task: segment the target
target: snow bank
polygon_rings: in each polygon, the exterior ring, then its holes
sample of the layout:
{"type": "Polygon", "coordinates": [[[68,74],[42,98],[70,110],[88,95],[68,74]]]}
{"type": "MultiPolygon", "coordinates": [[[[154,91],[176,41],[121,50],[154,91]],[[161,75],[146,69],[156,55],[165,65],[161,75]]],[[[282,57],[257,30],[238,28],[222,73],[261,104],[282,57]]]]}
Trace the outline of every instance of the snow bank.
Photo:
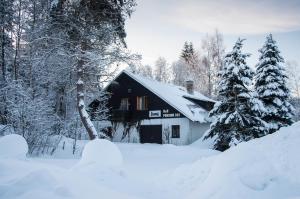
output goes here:
{"type": "Polygon", "coordinates": [[[28,151],[28,146],[26,141],[22,136],[15,134],[11,134],[0,138],[0,158],[25,158],[28,151]]]}
{"type": "MultiPolygon", "coordinates": [[[[101,197],[102,198],[122,198],[131,199],[136,197],[128,195],[126,192],[120,192],[114,189],[114,187],[106,185],[108,178],[103,180],[97,180],[91,175],[83,175],[77,171],[60,168],[50,164],[40,164],[28,159],[27,161],[15,159],[0,159],[0,199],[40,199],[38,198],[46,199],[92,199],[101,197]]],[[[113,178],[113,176],[110,176],[112,181],[117,182],[118,179],[113,178]]]]}
{"type": "MultiPolygon", "coordinates": [[[[46,199],[57,198],[63,198],[64,195],[56,191],[58,182],[53,174],[46,169],[40,169],[42,168],[27,172],[20,176],[16,176],[12,181],[8,181],[8,183],[0,186],[0,198],[12,199],[15,198],[29,199],[34,198],[42,198],[46,199]]],[[[27,169],[32,170],[26,167],[22,169],[27,169]]]]}
{"type": "Polygon", "coordinates": [[[105,168],[116,168],[121,166],[123,162],[123,159],[120,151],[117,146],[113,143],[105,139],[96,139],[87,143],[84,148],[82,153],[82,157],[79,163],[80,166],[95,165],[96,165],[98,169],[105,168]]]}
{"type": "Polygon", "coordinates": [[[215,137],[206,139],[203,138],[207,135],[208,131],[206,131],[201,138],[200,138],[194,142],[190,144],[190,146],[195,147],[201,149],[213,149],[214,147],[214,140],[216,139],[215,137]]]}
{"type": "MultiPolygon", "coordinates": [[[[133,193],[129,194],[124,190],[116,190],[115,187],[124,187],[126,183],[123,177],[118,174],[115,170],[109,169],[103,170],[104,167],[109,167],[120,166],[122,163],[122,157],[117,147],[107,140],[95,140],[88,143],[84,149],[83,156],[77,169],[60,167],[50,164],[46,161],[45,163],[37,161],[39,159],[31,158],[24,159],[12,158],[7,158],[0,155],[0,199],[30,199],[34,198],[53,199],[81,199],[108,198],[117,198],[132,199],[136,198],[133,193]]],[[[23,148],[23,150],[17,150],[11,153],[9,157],[20,155],[25,157],[24,147],[19,136],[12,135],[0,141],[0,152],[10,150],[13,146],[17,149],[23,148]]],[[[2,155],[7,153],[0,153],[2,155]]],[[[58,159],[58,161],[63,161],[58,159]]]]}
{"type": "MultiPolygon", "coordinates": [[[[133,198],[137,196],[144,198],[162,198],[169,199],[189,198],[196,199],[200,198],[211,199],[263,199],[267,198],[278,199],[293,199],[300,198],[300,157],[299,153],[300,139],[300,122],[288,128],[283,128],[277,133],[239,145],[222,153],[211,150],[203,149],[204,145],[201,141],[188,146],[159,145],[147,144],[120,144],[116,145],[106,140],[96,140],[88,142],[83,150],[83,157],[76,166],[72,166],[78,160],[71,160],[72,164],[57,166],[65,163],[66,159],[57,159],[50,161],[44,159],[34,158],[23,159],[0,157],[0,198],[10,199],[53,198],[57,199],[64,198],[91,199],[99,197],[106,198],[133,198]],[[121,150],[125,159],[123,166],[123,159],[118,146],[121,150]]],[[[0,152],[12,146],[3,147],[3,143],[15,143],[17,139],[7,142],[0,139],[0,152]]]]}
{"type": "MultiPolygon", "coordinates": [[[[52,155],[49,155],[48,159],[49,158],[68,159],[80,158],[85,144],[89,142],[88,140],[76,140],[76,143],[74,139],[68,138],[64,136],[62,136],[58,145],[56,149],[52,155]]],[[[56,139],[57,141],[57,138],[54,138],[54,140],[56,139]]]]}
{"type": "Polygon", "coordinates": [[[248,199],[273,198],[271,199],[293,198],[300,197],[300,157],[299,153],[300,139],[300,121],[292,126],[280,129],[280,131],[262,138],[253,140],[249,142],[240,144],[218,155],[202,159],[191,165],[185,165],[178,168],[161,176],[162,185],[167,185],[179,190],[182,194],[191,198],[221,199],[248,199]]]}

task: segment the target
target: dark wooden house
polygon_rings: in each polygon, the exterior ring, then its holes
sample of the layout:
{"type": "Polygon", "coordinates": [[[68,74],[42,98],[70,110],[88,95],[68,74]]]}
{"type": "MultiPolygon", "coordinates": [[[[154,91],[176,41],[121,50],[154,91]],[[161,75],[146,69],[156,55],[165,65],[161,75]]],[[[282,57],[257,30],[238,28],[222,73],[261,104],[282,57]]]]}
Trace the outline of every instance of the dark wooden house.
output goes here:
{"type": "Polygon", "coordinates": [[[131,72],[127,70],[123,70],[117,77],[106,86],[105,90],[111,94],[108,104],[111,109],[110,118],[112,125],[113,137],[113,141],[122,142],[159,143],[170,143],[178,145],[182,145],[189,144],[200,138],[209,127],[210,121],[208,118],[208,113],[212,108],[215,102],[207,97],[193,90],[193,81],[186,81],[187,86],[183,87],[162,83],[154,80],[131,72]]]}

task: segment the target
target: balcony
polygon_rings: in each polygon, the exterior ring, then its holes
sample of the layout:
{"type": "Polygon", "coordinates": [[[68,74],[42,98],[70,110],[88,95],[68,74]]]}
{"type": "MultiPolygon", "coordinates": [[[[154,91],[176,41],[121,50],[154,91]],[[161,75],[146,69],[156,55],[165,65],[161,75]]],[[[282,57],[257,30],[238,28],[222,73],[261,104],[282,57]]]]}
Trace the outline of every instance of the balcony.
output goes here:
{"type": "Polygon", "coordinates": [[[111,121],[118,122],[127,121],[131,121],[132,119],[133,112],[132,111],[126,110],[114,109],[113,111],[112,109],[111,115],[110,117],[111,121]]]}
{"type": "Polygon", "coordinates": [[[144,119],[148,119],[148,110],[137,111],[131,110],[127,110],[115,109],[111,111],[111,113],[110,120],[116,122],[134,122],[139,121],[144,119]]]}

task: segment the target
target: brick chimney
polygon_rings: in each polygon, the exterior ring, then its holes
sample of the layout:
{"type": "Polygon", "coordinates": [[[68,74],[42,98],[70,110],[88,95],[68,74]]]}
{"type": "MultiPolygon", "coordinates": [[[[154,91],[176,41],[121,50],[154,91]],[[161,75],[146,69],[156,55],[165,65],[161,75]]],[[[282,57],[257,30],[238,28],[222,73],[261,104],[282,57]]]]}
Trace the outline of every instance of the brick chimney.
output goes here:
{"type": "Polygon", "coordinates": [[[185,84],[186,82],[186,89],[189,94],[193,95],[194,93],[194,84],[193,80],[186,80],[185,84]]]}

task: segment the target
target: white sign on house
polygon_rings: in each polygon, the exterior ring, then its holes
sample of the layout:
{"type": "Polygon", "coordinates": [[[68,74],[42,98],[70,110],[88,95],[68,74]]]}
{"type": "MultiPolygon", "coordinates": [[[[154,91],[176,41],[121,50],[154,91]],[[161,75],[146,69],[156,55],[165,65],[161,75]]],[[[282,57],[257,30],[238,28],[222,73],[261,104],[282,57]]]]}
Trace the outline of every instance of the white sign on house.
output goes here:
{"type": "Polygon", "coordinates": [[[161,111],[159,110],[155,110],[153,111],[149,111],[149,117],[152,118],[157,117],[161,117],[161,111]]]}

